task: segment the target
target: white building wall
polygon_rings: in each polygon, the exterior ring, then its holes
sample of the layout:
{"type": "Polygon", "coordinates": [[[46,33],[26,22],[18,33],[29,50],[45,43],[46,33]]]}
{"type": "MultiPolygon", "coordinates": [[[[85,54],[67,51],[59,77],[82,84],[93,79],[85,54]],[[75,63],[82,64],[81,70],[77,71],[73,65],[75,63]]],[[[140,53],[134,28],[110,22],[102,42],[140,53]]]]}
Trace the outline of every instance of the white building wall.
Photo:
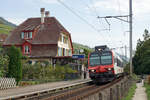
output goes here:
{"type": "Polygon", "coordinates": [[[61,40],[62,41],[58,41],[58,54],[56,55],[61,56],[62,56],[62,50],[63,52],[62,48],[64,48],[65,49],[64,54],[64,56],[72,56],[71,44],[69,43],[72,41],[69,40],[69,36],[67,36],[62,33],[61,34],[61,38],[60,36],[61,40]],[[64,37],[68,37],[68,39],[66,43],[64,43],[64,37]],[[67,49],[69,52],[67,54],[67,49]],[[61,49],[61,50],[60,51],[60,49],[61,49]]]}

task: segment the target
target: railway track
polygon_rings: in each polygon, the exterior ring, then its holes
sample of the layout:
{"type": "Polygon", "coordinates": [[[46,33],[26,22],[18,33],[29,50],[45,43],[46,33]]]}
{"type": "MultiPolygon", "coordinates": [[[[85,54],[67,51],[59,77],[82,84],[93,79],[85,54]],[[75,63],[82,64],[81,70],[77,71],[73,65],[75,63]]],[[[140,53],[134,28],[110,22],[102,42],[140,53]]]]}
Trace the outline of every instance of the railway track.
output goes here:
{"type": "Polygon", "coordinates": [[[47,98],[42,98],[44,99],[40,98],[43,100],[79,100],[83,99],[83,98],[98,92],[99,91],[100,91],[113,85],[120,81],[122,78],[118,78],[120,79],[117,79],[113,81],[110,83],[108,83],[103,85],[97,86],[99,85],[95,85],[91,84],[93,85],[88,85],[81,88],[75,89],[68,91],[53,95],[47,98]]]}
{"type": "Polygon", "coordinates": [[[71,84],[66,86],[60,87],[53,89],[49,89],[45,90],[37,91],[30,93],[22,94],[12,97],[8,97],[3,100],[80,100],[91,95],[96,93],[102,90],[110,87],[118,82],[122,80],[122,78],[120,78],[115,80],[110,83],[105,84],[101,85],[99,85],[91,84],[91,81],[87,81],[79,83],[71,84]]]}
{"type": "MultiPolygon", "coordinates": [[[[55,94],[60,94],[60,93],[75,89],[87,86],[90,82],[91,84],[91,80],[83,80],[85,81],[81,80],[83,81],[78,81],[74,83],[66,84],[65,84],[62,86],[55,87],[51,88],[43,89],[41,87],[41,90],[39,90],[32,92],[28,92],[22,93],[23,89],[21,89],[22,91],[16,95],[15,93],[15,95],[11,95],[0,97],[0,100],[32,100],[43,99],[41,98],[45,97],[43,98],[48,97],[55,94]]],[[[36,88],[38,88],[37,86],[36,88]]]]}

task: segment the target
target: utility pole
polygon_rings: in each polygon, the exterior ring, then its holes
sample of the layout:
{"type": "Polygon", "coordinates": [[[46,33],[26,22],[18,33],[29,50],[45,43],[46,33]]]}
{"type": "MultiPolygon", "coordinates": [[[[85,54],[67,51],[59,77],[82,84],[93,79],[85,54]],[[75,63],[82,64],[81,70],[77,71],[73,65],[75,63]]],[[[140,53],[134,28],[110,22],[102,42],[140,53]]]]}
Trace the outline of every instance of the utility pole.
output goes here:
{"type": "Polygon", "coordinates": [[[132,65],[132,0],[129,0],[129,22],[130,36],[130,41],[129,39],[130,45],[130,75],[132,75],[132,68],[133,70],[132,65]]]}
{"type": "Polygon", "coordinates": [[[107,19],[110,18],[114,18],[119,20],[122,21],[129,23],[129,28],[130,33],[129,37],[130,35],[129,39],[129,43],[130,47],[129,45],[130,49],[130,75],[132,75],[132,69],[133,71],[132,64],[132,15],[133,17],[132,12],[132,0],[129,0],[129,15],[113,16],[109,16],[101,17],[98,16],[97,18],[104,18],[109,26],[110,24],[107,19]],[[128,18],[126,20],[122,18],[128,18]],[[128,19],[129,17],[129,21],[128,19]]]}
{"type": "Polygon", "coordinates": [[[125,44],[125,58],[127,58],[127,46],[125,44]]]}

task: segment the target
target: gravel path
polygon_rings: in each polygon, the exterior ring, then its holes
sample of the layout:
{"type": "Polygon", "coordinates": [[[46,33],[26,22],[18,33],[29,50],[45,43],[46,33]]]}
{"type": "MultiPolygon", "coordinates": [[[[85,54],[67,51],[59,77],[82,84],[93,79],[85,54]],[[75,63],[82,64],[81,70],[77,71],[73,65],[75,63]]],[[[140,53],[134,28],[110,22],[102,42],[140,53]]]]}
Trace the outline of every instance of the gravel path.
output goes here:
{"type": "Polygon", "coordinates": [[[145,91],[145,87],[143,87],[143,82],[144,84],[143,79],[141,83],[138,83],[136,84],[137,86],[135,94],[132,100],[147,100],[147,96],[145,91]]]}

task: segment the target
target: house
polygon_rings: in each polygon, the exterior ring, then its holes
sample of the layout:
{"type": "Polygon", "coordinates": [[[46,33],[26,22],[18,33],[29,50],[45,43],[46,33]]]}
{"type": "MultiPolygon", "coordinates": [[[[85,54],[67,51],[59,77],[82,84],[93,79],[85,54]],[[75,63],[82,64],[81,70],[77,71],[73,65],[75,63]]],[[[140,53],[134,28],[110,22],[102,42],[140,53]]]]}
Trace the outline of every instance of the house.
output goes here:
{"type": "Polygon", "coordinates": [[[27,56],[31,59],[47,59],[51,60],[56,59],[60,59],[71,57],[73,52],[73,47],[70,33],[63,27],[55,17],[49,17],[49,13],[47,10],[46,13],[44,8],[41,8],[41,17],[39,18],[30,18],[25,21],[13,30],[6,40],[3,45],[5,47],[9,46],[14,45],[21,48],[22,54],[27,56]]]}
{"type": "Polygon", "coordinates": [[[7,34],[0,34],[0,44],[3,44],[5,40],[8,36],[7,34]]]}

